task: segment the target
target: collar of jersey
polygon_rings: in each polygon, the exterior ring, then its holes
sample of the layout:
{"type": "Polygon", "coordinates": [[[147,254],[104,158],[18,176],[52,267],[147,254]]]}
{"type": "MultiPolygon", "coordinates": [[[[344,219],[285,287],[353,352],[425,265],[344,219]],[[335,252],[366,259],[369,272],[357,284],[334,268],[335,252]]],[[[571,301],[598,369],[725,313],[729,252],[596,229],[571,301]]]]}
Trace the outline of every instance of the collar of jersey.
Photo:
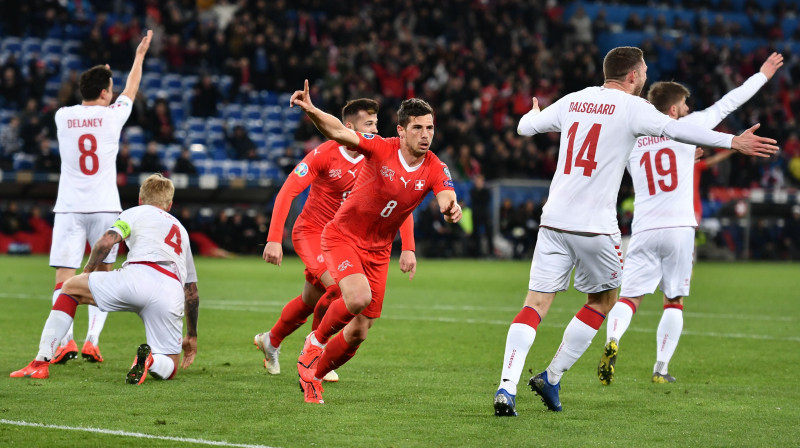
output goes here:
{"type": "Polygon", "coordinates": [[[424,156],[422,160],[417,166],[411,167],[408,165],[403,157],[401,148],[397,150],[399,151],[397,152],[399,160],[406,172],[413,172],[417,170],[423,165],[425,159],[424,156]]]}
{"type": "Polygon", "coordinates": [[[350,162],[354,164],[358,163],[359,162],[364,158],[364,154],[358,154],[358,156],[354,158],[349,155],[346,150],[346,146],[339,146],[339,150],[343,157],[350,162]]]}

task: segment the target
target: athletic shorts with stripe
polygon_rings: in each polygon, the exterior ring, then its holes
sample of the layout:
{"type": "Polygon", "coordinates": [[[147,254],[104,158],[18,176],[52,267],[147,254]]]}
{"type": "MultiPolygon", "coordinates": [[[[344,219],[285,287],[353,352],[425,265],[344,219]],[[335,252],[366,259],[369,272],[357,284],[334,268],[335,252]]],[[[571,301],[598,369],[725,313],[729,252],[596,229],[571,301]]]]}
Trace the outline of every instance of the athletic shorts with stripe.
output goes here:
{"type": "MultiPolygon", "coordinates": [[[[56,213],[54,223],[50,255],[50,266],[75,269],[80,268],[84,257],[87,241],[91,247],[114,223],[120,214],[116,212],[98,212],[96,213],[56,213]]],[[[119,244],[115,244],[103,262],[107,264],[115,263],[119,244]]]]}
{"type": "Polygon", "coordinates": [[[655,292],[656,287],[660,287],[668,299],[689,296],[692,270],[693,266],[695,229],[691,227],[675,227],[643,231],[632,235],[625,260],[620,297],[637,297],[655,292]]]}

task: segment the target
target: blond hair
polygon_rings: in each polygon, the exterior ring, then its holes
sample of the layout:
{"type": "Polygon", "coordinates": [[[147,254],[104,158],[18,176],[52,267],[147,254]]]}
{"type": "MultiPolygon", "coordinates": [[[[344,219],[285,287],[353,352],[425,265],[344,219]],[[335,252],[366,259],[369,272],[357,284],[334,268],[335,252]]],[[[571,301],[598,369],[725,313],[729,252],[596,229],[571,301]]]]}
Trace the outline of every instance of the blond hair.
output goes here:
{"type": "Polygon", "coordinates": [[[690,97],[690,91],[685,87],[677,82],[658,82],[653,84],[650,89],[648,95],[648,101],[654,105],[661,113],[668,114],[671,106],[680,104],[682,100],[690,97]]]}
{"type": "Polygon", "coordinates": [[[173,199],[175,190],[172,181],[159,173],[157,173],[148,177],[141,185],[139,195],[140,200],[143,205],[151,205],[159,207],[166,210],[168,209],[173,199]]]}

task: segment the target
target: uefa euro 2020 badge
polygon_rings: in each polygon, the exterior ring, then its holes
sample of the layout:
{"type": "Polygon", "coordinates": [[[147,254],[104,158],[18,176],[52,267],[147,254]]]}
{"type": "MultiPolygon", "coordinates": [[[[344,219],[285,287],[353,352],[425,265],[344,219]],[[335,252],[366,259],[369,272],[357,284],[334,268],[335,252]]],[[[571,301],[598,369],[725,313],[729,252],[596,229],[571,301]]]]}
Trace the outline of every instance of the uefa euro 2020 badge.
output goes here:
{"type": "Polygon", "coordinates": [[[306,163],[301,162],[295,167],[294,172],[297,176],[301,177],[305,176],[308,172],[309,171],[308,166],[306,163]]]}

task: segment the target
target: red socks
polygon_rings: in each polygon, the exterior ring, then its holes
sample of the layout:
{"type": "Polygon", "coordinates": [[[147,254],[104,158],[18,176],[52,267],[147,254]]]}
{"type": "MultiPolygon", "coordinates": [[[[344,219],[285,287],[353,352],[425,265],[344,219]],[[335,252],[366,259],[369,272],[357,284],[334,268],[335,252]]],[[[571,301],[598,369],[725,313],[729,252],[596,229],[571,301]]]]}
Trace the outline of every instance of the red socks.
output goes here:
{"type": "Polygon", "coordinates": [[[312,331],[317,329],[332,302],[341,297],[341,289],[335,284],[330,286],[316,304],[312,324],[312,331]]]}
{"type": "Polygon", "coordinates": [[[528,306],[524,306],[512,322],[513,323],[520,323],[525,324],[531,327],[535,330],[538,328],[538,324],[541,322],[541,318],[538,312],[533,308],[528,306]]]}
{"type": "Polygon", "coordinates": [[[318,363],[315,376],[320,379],[324,377],[330,371],[340,367],[350,360],[355,355],[359,345],[352,347],[344,340],[343,332],[339,332],[327,345],[323,354],[318,363]]]}
{"type": "Polygon", "coordinates": [[[337,332],[346,326],[356,315],[349,312],[347,308],[344,300],[336,300],[329,307],[319,326],[314,333],[318,342],[325,345],[331,337],[337,332]]]}
{"type": "Polygon", "coordinates": [[[58,297],[52,308],[52,310],[62,311],[74,319],[75,314],[78,303],[74,298],[66,294],[61,293],[58,297]]]}
{"type": "Polygon", "coordinates": [[[308,317],[315,309],[305,304],[302,300],[302,296],[298,296],[286,304],[283,309],[280,317],[270,331],[270,342],[273,347],[279,347],[283,339],[305,323],[308,317]]]}
{"type": "Polygon", "coordinates": [[[606,317],[605,315],[585,304],[576,314],[576,318],[589,326],[595,330],[599,329],[606,317]]]}

